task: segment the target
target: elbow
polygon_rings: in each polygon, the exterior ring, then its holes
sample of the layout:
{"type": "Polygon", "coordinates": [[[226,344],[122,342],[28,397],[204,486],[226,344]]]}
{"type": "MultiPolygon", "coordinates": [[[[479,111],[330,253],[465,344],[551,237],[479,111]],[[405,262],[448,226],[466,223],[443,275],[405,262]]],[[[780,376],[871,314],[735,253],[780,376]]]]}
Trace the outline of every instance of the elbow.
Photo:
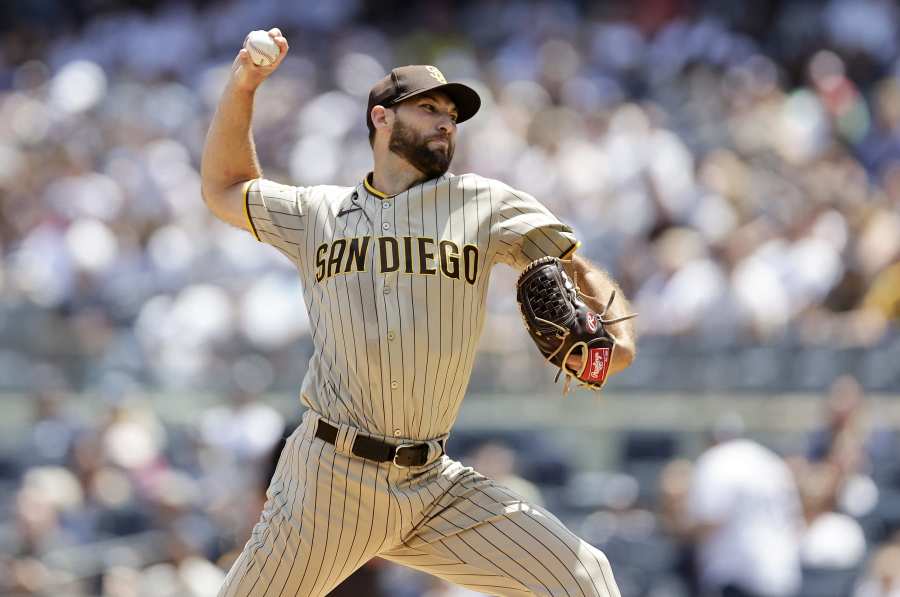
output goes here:
{"type": "Polygon", "coordinates": [[[208,197],[209,193],[208,192],[207,185],[201,181],[200,190],[201,197],[204,203],[208,208],[210,204],[208,197]]]}
{"type": "Polygon", "coordinates": [[[209,183],[201,179],[201,183],[200,188],[201,196],[205,204],[208,208],[212,209],[213,203],[213,198],[214,194],[210,187],[209,183]]]}
{"type": "Polygon", "coordinates": [[[200,190],[201,196],[205,204],[210,210],[214,210],[227,188],[227,181],[212,166],[211,162],[204,155],[201,159],[200,170],[200,190]]]}
{"type": "Polygon", "coordinates": [[[217,215],[217,213],[222,202],[226,189],[221,186],[201,177],[200,192],[204,203],[210,211],[217,215]]]}
{"type": "Polygon", "coordinates": [[[201,159],[200,168],[200,187],[201,195],[205,203],[209,205],[214,198],[218,189],[220,189],[222,185],[218,182],[213,170],[210,166],[209,162],[204,155],[201,159]]]}
{"type": "Polygon", "coordinates": [[[201,183],[201,189],[200,187],[201,196],[206,207],[211,214],[218,218],[220,217],[216,200],[216,194],[208,186],[201,183]]]}
{"type": "Polygon", "coordinates": [[[203,201],[210,213],[211,213],[217,218],[222,219],[223,215],[221,199],[222,195],[221,191],[205,182],[201,181],[200,191],[203,201]]]}

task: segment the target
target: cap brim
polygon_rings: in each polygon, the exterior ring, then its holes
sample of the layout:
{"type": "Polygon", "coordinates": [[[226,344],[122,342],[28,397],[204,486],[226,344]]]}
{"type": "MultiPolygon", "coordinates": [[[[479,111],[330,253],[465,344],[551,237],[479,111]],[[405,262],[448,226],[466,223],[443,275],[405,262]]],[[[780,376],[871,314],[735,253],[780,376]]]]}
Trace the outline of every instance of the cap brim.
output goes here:
{"type": "Polygon", "coordinates": [[[445,94],[452,100],[456,107],[457,113],[457,123],[461,123],[473,117],[479,111],[481,104],[480,96],[475,90],[463,84],[454,82],[438,85],[413,92],[396,99],[392,104],[399,103],[428,92],[439,91],[445,94]]]}

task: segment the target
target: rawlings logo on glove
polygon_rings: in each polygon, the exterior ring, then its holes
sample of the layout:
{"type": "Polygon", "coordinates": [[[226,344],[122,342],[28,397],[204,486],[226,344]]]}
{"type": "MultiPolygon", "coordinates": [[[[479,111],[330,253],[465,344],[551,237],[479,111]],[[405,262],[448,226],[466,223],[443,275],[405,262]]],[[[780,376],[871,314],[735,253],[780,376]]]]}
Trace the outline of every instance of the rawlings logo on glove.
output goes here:
{"type": "Polygon", "coordinates": [[[605,383],[616,346],[615,338],[607,331],[606,326],[635,317],[634,314],[612,319],[604,319],[615,297],[613,291],[602,313],[595,313],[584,302],[578,289],[563,269],[561,261],[554,257],[544,257],[533,262],[524,269],[517,282],[517,299],[526,328],[545,358],[559,368],[556,380],[564,372],[567,376],[563,393],[568,393],[570,381],[574,378],[582,385],[594,390],[600,390],[605,383]],[[580,364],[577,370],[569,365],[570,357],[580,357],[580,364]]]}
{"type": "Polygon", "coordinates": [[[607,376],[612,354],[612,349],[608,348],[592,348],[588,350],[590,354],[589,363],[589,367],[586,368],[586,373],[578,378],[585,381],[603,383],[607,376]]]}

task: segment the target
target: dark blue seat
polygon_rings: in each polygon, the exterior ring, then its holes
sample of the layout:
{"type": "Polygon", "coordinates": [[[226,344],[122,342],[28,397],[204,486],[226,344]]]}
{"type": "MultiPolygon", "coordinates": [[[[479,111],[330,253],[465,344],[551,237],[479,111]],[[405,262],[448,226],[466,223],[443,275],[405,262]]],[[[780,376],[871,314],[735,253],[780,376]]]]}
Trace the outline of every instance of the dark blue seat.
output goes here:
{"type": "Polygon", "coordinates": [[[797,597],[851,597],[855,581],[859,572],[859,568],[841,569],[811,568],[803,568],[802,585],[797,597]]]}

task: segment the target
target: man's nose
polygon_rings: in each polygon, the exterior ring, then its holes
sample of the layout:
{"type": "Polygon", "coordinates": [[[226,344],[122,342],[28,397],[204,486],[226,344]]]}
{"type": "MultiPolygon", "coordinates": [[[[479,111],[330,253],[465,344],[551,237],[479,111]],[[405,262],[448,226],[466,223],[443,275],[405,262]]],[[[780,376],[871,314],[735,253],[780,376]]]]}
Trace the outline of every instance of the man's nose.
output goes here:
{"type": "Polygon", "coordinates": [[[438,125],[438,129],[442,132],[448,136],[452,134],[455,129],[455,124],[449,116],[448,116],[441,119],[438,125]]]}

